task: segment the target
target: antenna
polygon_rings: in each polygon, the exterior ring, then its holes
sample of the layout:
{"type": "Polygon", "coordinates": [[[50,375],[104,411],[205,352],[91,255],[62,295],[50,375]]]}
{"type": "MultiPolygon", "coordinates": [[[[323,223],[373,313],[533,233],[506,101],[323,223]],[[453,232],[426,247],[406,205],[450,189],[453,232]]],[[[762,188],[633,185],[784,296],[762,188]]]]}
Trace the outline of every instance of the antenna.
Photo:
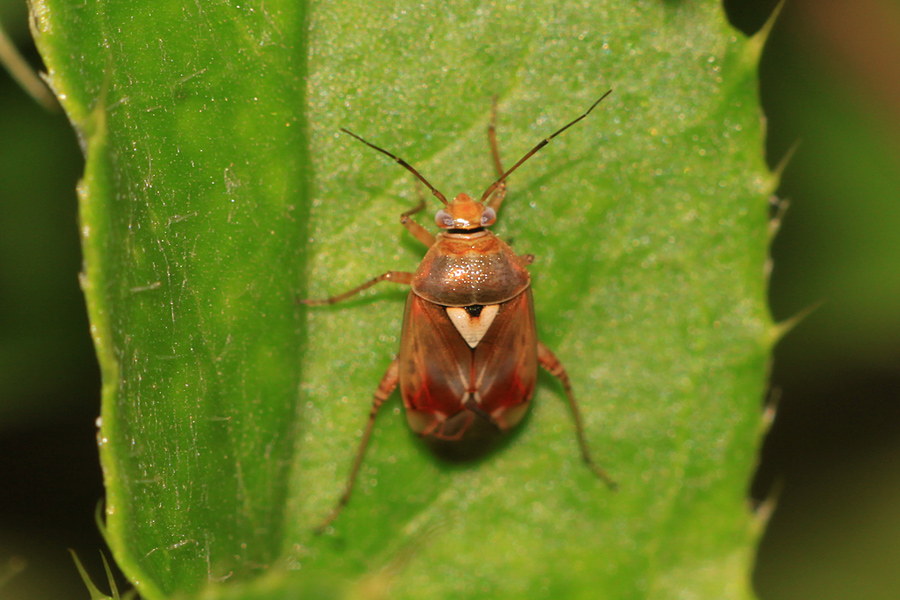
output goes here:
{"type": "Polygon", "coordinates": [[[532,156],[549,143],[554,138],[589,115],[594,108],[612,92],[612,88],[602,96],[583,114],[540,142],[530,151],[526,154],[513,166],[504,173],[485,191],[481,198],[482,203],[505,181],[508,176],[532,156]]]}
{"type": "Polygon", "coordinates": [[[390,152],[375,145],[369,142],[345,128],[340,128],[341,131],[355,138],[366,145],[388,156],[413,174],[430,189],[434,196],[438,198],[447,207],[448,202],[443,194],[435,188],[414,168],[401,158],[396,156],[390,152]]]}

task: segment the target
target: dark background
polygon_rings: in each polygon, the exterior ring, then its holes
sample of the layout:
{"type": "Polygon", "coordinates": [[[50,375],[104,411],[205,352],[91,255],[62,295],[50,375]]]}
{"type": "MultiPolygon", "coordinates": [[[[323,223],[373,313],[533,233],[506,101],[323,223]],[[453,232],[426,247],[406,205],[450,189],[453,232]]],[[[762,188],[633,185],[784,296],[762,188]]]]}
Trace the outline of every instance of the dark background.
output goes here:
{"type": "MultiPolygon", "coordinates": [[[[773,366],[773,396],[779,399],[778,416],[762,450],[760,468],[747,490],[757,501],[775,493],[779,501],[760,545],[753,583],[761,600],[867,600],[900,598],[900,243],[900,4],[894,0],[787,0],[766,46],[760,69],[762,103],[768,122],[767,154],[773,168],[799,140],[797,152],[785,170],[778,196],[791,202],[772,250],[774,261],[770,296],[773,315],[780,322],[817,305],[778,345],[773,366]]],[[[70,126],[61,114],[49,115],[21,92],[4,71],[0,71],[0,578],[22,558],[28,566],[0,590],[4,599],[84,598],[88,595],[65,548],[74,548],[97,582],[104,581],[98,550],[105,547],[93,518],[103,491],[94,436],[100,383],[77,277],[80,267],[75,184],[82,170],[81,154],[70,126]]],[[[773,0],[724,0],[731,21],[748,35],[760,30],[777,3],[773,0]]],[[[24,0],[0,0],[0,20],[34,66],[40,64],[28,34],[24,0]]]]}

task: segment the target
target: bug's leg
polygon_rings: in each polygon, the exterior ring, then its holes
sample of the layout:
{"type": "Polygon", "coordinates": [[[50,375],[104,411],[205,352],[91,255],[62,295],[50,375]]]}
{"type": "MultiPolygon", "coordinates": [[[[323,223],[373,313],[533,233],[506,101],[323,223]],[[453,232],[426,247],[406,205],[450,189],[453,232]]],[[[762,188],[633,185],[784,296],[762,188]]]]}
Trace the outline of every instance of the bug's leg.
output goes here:
{"type": "MultiPolygon", "coordinates": [[[[495,95],[492,102],[492,115],[488,130],[488,136],[494,165],[498,176],[502,176],[504,172],[498,146],[496,135],[497,105],[497,99],[495,95]]],[[[507,185],[504,180],[498,186],[488,201],[488,206],[497,211],[505,198],[507,191],[507,185]]]]}
{"type": "Polygon", "coordinates": [[[374,395],[373,403],[344,491],[338,502],[331,512],[315,530],[317,534],[321,534],[337,517],[348,502],[352,493],[373,429],[378,410],[389,397],[397,386],[399,381],[399,359],[394,359],[381,381],[374,395]]]}
{"type": "Polygon", "coordinates": [[[575,423],[577,439],[581,450],[583,459],[590,469],[612,489],[616,489],[617,485],[612,479],[600,466],[596,464],[591,456],[584,434],[582,421],[580,412],[572,391],[568,376],[563,366],[557,358],[542,342],[538,341],[538,360],[542,367],[548,371],[562,383],[575,423]]]}
{"type": "Polygon", "coordinates": [[[492,100],[492,112],[491,119],[488,130],[488,135],[494,164],[498,177],[504,173],[504,170],[500,156],[499,149],[496,137],[496,124],[498,111],[497,106],[497,98],[495,95],[492,100]]]}
{"type": "Polygon", "coordinates": [[[535,258],[534,254],[525,254],[519,255],[517,257],[518,262],[523,266],[526,267],[530,265],[534,262],[535,258]]]}
{"type": "Polygon", "coordinates": [[[435,236],[415,221],[411,216],[423,210],[426,205],[424,197],[420,186],[417,187],[419,198],[419,203],[413,208],[401,214],[400,221],[403,226],[417,239],[428,247],[431,247],[435,241],[435,236]]]}
{"type": "Polygon", "coordinates": [[[307,305],[315,306],[333,304],[347,299],[383,281],[388,281],[394,283],[409,285],[411,282],[414,274],[410,272],[396,271],[389,271],[369,280],[361,285],[346,292],[335,296],[324,299],[301,299],[297,302],[307,305]]]}

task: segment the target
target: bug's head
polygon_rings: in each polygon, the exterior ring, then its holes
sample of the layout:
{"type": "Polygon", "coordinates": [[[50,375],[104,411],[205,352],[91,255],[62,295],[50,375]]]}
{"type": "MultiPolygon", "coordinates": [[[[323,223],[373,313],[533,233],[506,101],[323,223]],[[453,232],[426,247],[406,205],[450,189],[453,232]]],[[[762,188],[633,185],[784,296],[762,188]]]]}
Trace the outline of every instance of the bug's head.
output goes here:
{"type": "Polygon", "coordinates": [[[437,211],[435,218],[436,225],[443,229],[468,231],[490,226],[496,221],[496,214],[494,209],[474,200],[466,194],[461,193],[443,208],[437,211]]]}

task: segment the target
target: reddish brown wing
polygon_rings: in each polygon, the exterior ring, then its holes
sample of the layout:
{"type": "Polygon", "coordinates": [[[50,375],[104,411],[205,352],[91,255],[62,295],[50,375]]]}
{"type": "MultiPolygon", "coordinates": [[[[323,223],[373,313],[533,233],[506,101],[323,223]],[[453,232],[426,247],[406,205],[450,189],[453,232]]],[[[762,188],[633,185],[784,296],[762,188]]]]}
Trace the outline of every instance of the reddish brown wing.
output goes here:
{"type": "Polygon", "coordinates": [[[469,347],[451,322],[445,307],[424,300],[411,292],[407,301],[400,351],[400,385],[410,427],[418,433],[448,439],[459,439],[476,417],[463,408],[467,399],[474,399],[483,413],[489,414],[499,429],[506,429],[516,424],[521,418],[533,393],[537,371],[536,340],[531,293],[529,289],[510,300],[500,304],[494,322],[474,350],[469,347]]]}
{"type": "Polygon", "coordinates": [[[501,304],[497,315],[489,330],[474,350],[473,371],[482,409],[489,414],[501,429],[507,429],[517,424],[524,415],[533,394],[537,373],[537,341],[531,289],[529,288],[514,298],[501,304]]]}
{"type": "Polygon", "coordinates": [[[455,328],[447,315],[445,307],[429,302],[410,292],[407,300],[400,349],[400,387],[410,427],[417,433],[424,435],[433,435],[442,422],[460,411],[469,387],[472,352],[455,328]]]}

